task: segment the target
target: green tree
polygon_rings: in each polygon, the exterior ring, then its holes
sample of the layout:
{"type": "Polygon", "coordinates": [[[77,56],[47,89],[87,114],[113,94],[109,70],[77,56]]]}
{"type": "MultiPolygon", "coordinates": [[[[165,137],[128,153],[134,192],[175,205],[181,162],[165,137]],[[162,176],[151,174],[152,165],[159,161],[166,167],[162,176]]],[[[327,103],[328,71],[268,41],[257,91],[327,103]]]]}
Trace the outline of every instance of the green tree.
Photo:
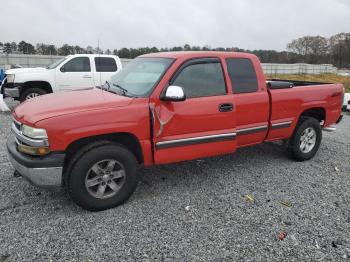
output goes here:
{"type": "Polygon", "coordinates": [[[69,44],[64,44],[63,46],[58,49],[58,54],[64,56],[71,55],[69,54],[74,54],[74,47],[67,45],[69,44]]]}
{"type": "Polygon", "coordinates": [[[157,47],[153,47],[150,49],[150,53],[155,53],[159,52],[159,49],[157,47]]]}
{"type": "Polygon", "coordinates": [[[83,48],[77,45],[75,46],[74,47],[74,54],[81,54],[86,53],[86,50],[83,48]]]}
{"type": "Polygon", "coordinates": [[[16,42],[11,42],[11,51],[13,52],[17,51],[17,46],[16,42]]]}
{"type": "Polygon", "coordinates": [[[161,47],[160,52],[169,52],[169,48],[162,48],[161,47]]]}
{"type": "Polygon", "coordinates": [[[142,54],[141,53],[139,50],[140,49],[136,49],[132,48],[129,50],[130,56],[130,58],[134,58],[142,54]]]}
{"type": "Polygon", "coordinates": [[[179,46],[178,47],[174,47],[169,50],[171,51],[183,51],[184,50],[183,47],[179,46]]]}
{"type": "Polygon", "coordinates": [[[118,56],[121,58],[131,58],[130,51],[130,50],[126,48],[123,48],[118,51],[118,56]]]}
{"type": "Polygon", "coordinates": [[[326,62],[327,54],[329,48],[327,39],[321,36],[305,36],[292,41],[292,42],[287,45],[287,49],[292,52],[294,52],[297,54],[304,56],[305,59],[307,63],[319,63],[326,62]]]}
{"type": "Polygon", "coordinates": [[[49,45],[43,43],[40,43],[36,44],[36,50],[38,54],[43,55],[49,55],[51,54],[49,49],[49,45]]]}
{"type": "Polygon", "coordinates": [[[331,62],[340,68],[350,68],[350,33],[339,33],[339,34],[332,36],[329,41],[330,45],[330,50],[331,62]]]}
{"type": "Polygon", "coordinates": [[[8,54],[12,53],[11,44],[12,43],[8,43],[8,42],[4,44],[4,53],[8,54]]]}
{"type": "Polygon", "coordinates": [[[18,51],[23,53],[24,54],[35,54],[35,47],[31,44],[24,41],[22,41],[18,43],[18,51]]]}
{"type": "Polygon", "coordinates": [[[46,49],[45,51],[47,55],[57,55],[57,49],[55,45],[48,45],[47,44],[46,49]]]}
{"type": "Polygon", "coordinates": [[[189,44],[185,44],[183,48],[183,50],[187,51],[191,51],[191,46],[189,44]]]}

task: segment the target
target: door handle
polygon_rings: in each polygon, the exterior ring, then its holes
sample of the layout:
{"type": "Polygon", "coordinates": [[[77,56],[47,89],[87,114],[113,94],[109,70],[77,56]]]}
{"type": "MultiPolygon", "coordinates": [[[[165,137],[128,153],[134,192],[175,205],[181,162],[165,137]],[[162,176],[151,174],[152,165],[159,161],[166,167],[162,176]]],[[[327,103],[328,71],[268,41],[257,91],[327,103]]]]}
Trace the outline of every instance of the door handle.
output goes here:
{"type": "Polygon", "coordinates": [[[233,111],[233,104],[231,103],[222,103],[224,104],[220,104],[219,107],[219,111],[222,112],[228,112],[233,111]]]}
{"type": "Polygon", "coordinates": [[[93,77],[89,75],[85,75],[81,78],[90,79],[93,77]]]}

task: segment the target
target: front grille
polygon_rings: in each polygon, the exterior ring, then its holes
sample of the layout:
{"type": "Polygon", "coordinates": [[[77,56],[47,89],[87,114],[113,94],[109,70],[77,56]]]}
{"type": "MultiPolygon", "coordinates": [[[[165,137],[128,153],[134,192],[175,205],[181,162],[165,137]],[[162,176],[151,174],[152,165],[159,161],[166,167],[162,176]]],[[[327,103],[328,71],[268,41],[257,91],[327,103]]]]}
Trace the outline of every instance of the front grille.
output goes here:
{"type": "Polygon", "coordinates": [[[12,127],[12,131],[14,134],[16,138],[16,142],[19,146],[20,144],[34,147],[42,147],[49,146],[48,141],[48,139],[36,139],[25,136],[22,132],[22,124],[14,119],[13,120],[12,127]]]}
{"type": "Polygon", "coordinates": [[[16,137],[15,136],[15,141],[17,145],[21,145],[30,146],[30,145],[20,140],[16,137]]]}
{"type": "Polygon", "coordinates": [[[17,121],[14,118],[13,121],[13,128],[12,126],[13,130],[12,131],[15,136],[15,141],[17,145],[23,144],[23,142],[19,140],[17,136],[16,137],[16,133],[21,133],[22,127],[21,123],[17,121]]]}
{"type": "Polygon", "coordinates": [[[19,144],[23,144],[20,140],[19,141],[17,137],[15,137],[15,140],[16,144],[21,145],[19,144]]]}
{"type": "Polygon", "coordinates": [[[21,123],[20,123],[15,120],[13,121],[14,125],[18,131],[21,131],[22,125],[21,127],[21,123]]]}

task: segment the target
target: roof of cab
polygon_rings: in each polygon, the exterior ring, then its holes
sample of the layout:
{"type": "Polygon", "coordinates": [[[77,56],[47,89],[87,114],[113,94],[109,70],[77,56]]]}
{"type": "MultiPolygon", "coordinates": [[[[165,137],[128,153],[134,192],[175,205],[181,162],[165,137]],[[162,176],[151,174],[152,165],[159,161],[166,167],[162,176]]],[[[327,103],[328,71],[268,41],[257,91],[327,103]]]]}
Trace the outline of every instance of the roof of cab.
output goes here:
{"type": "Polygon", "coordinates": [[[176,51],[174,52],[166,52],[152,53],[139,56],[140,57],[164,58],[175,58],[173,59],[182,58],[203,57],[208,57],[212,56],[221,57],[232,57],[251,58],[256,57],[255,55],[246,53],[236,52],[232,52],[212,51],[176,51]]]}

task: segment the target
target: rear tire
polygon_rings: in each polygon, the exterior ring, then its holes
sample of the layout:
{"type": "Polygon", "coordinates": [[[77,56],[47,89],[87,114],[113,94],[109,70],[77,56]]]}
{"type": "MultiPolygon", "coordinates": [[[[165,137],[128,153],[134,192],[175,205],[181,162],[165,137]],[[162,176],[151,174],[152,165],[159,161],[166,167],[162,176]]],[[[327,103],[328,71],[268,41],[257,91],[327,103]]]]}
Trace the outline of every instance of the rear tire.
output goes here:
{"type": "Polygon", "coordinates": [[[43,95],[47,94],[48,93],[44,90],[40,88],[28,88],[23,91],[20,96],[20,101],[21,103],[32,98],[43,95]]]}
{"type": "Polygon", "coordinates": [[[72,165],[69,169],[69,175],[66,181],[68,192],[73,201],[78,205],[85,209],[92,211],[100,211],[115,207],[122,204],[130,197],[137,187],[138,181],[137,168],[138,170],[138,163],[133,153],[121,145],[109,142],[97,143],[94,147],[89,146],[89,150],[82,149],[82,153],[77,155],[77,158],[72,161],[72,165]]]}
{"type": "Polygon", "coordinates": [[[309,117],[302,117],[299,122],[292,137],[289,142],[289,151],[292,158],[298,161],[303,161],[311,159],[317,152],[319,148],[322,138],[322,131],[320,123],[317,119],[309,117]]]}

